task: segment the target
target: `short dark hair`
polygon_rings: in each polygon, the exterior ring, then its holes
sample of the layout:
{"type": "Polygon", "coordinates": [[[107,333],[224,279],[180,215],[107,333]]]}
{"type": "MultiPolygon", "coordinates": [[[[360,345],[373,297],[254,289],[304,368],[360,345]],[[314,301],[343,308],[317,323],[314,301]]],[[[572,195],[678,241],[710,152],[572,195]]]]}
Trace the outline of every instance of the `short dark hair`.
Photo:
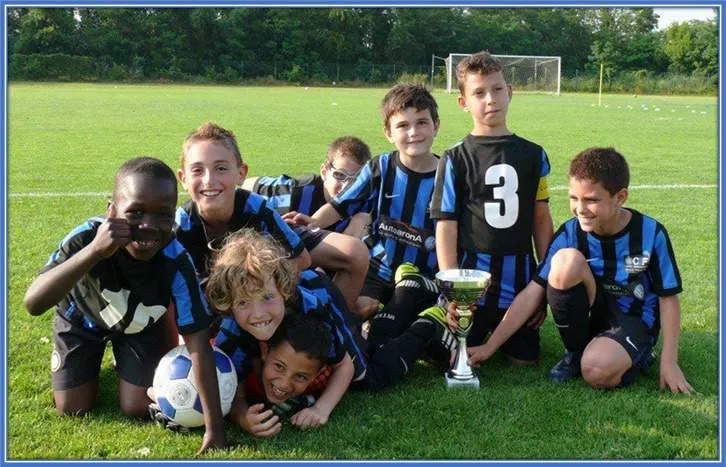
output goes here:
{"type": "Polygon", "coordinates": [[[327,364],[329,352],[332,344],[331,331],[330,326],[314,315],[305,315],[300,310],[287,306],[284,318],[274,333],[267,342],[271,351],[286,341],[297,352],[305,353],[309,358],[320,361],[323,365],[327,364]]]}
{"type": "Polygon", "coordinates": [[[336,139],[330,144],[327,155],[327,159],[330,163],[336,155],[338,156],[353,160],[360,165],[363,165],[371,159],[371,151],[367,144],[357,137],[351,136],[344,136],[336,139]]]}
{"type": "Polygon", "coordinates": [[[612,147],[592,147],[582,151],[574,157],[570,164],[569,177],[581,180],[588,180],[594,182],[599,183],[612,195],[629,186],[629,168],[627,162],[623,156],[612,147]]]}
{"type": "Polygon", "coordinates": [[[177,181],[176,176],[173,171],[167,164],[160,160],[152,157],[144,156],[139,156],[125,162],[117,171],[113,191],[113,198],[116,200],[120,192],[129,177],[135,175],[140,175],[151,180],[165,180],[170,182],[173,187],[175,198],[177,195],[177,181]]]}
{"type": "Polygon", "coordinates": [[[438,108],[436,101],[432,95],[423,85],[415,83],[400,83],[393,86],[387,93],[382,101],[382,112],[384,123],[384,127],[388,130],[391,117],[396,113],[405,110],[406,108],[413,107],[418,111],[429,110],[434,124],[438,124],[439,121],[438,108]]]}
{"type": "Polygon", "coordinates": [[[472,73],[487,76],[493,73],[504,71],[501,61],[494,57],[487,51],[481,51],[465,58],[456,66],[456,75],[458,82],[459,91],[463,96],[465,93],[465,81],[466,75],[472,73]]]}

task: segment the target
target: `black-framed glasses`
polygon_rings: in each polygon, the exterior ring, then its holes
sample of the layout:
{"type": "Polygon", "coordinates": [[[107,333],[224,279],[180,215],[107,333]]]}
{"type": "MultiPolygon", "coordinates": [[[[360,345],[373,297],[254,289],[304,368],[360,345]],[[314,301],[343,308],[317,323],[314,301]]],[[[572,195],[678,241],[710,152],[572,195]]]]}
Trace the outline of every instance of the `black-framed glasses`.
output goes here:
{"type": "Polygon", "coordinates": [[[359,170],[352,174],[350,174],[342,170],[335,167],[332,162],[328,161],[326,164],[328,168],[328,172],[335,180],[340,182],[346,184],[350,182],[356,178],[359,172],[359,170]]]}

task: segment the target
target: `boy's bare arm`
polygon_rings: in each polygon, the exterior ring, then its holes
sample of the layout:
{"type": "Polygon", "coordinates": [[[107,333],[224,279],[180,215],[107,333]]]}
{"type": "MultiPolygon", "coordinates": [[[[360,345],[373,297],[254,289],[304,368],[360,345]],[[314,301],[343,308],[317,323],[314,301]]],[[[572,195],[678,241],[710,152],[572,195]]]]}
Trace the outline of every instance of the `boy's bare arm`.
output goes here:
{"type": "Polygon", "coordinates": [[[338,212],[330,203],[326,203],[326,204],[319,208],[311,217],[311,221],[316,225],[322,228],[326,228],[338,221],[342,218],[338,212]]]}
{"type": "Polygon", "coordinates": [[[314,405],[297,413],[290,419],[291,423],[301,428],[306,428],[319,426],[327,423],[330,415],[341,399],[347,390],[353,377],[354,371],[353,362],[347,353],[343,360],[335,366],[325,389],[314,405]]]}
{"type": "Polygon", "coordinates": [[[197,386],[203,410],[204,422],[206,429],[201,447],[198,454],[203,452],[212,447],[220,448],[225,446],[224,428],[216,372],[215,358],[209,342],[209,331],[205,329],[194,333],[183,335],[185,343],[189,352],[196,374],[197,386]]]}
{"type": "Polygon", "coordinates": [[[24,304],[31,315],[40,315],[58,303],[91,268],[103,259],[112,256],[118,249],[131,242],[131,231],[128,222],[124,219],[106,219],[99,227],[93,241],[62,263],[43,273],[36,278],[28,289],[24,298],[24,304]]]}
{"type": "Polygon", "coordinates": [[[345,234],[357,238],[361,238],[366,232],[371,220],[370,218],[370,214],[365,212],[361,212],[354,215],[351,219],[349,224],[343,232],[345,234]]]}
{"type": "Polygon", "coordinates": [[[457,249],[458,237],[458,222],[453,220],[438,220],[436,223],[436,232],[435,236],[436,242],[436,251],[439,269],[442,271],[444,270],[453,269],[458,267],[457,249]]]}
{"type": "Polygon", "coordinates": [[[551,216],[549,203],[545,201],[536,201],[535,204],[534,214],[533,235],[537,258],[539,262],[543,261],[548,247],[554,235],[553,221],[551,216]]]}
{"type": "Polygon", "coordinates": [[[680,328],[680,307],[679,300],[677,295],[658,298],[659,302],[661,321],[661,330],[663,342],[662,353],[660,361],[660,390],[667,388],[674,393],[685,393],[690,394],[693,389],[687,381],[683,373],[678,364],[678,355],[680,328]]]}
{"type": "Polygon", "coordinates": [[[545,292],[544,288],[534,281],[531,281],[515,298],[499,324],[485,343],[468,349],[470,365],[476,366],[490,358],[502,344],[508,340],[516,331],[522,327],[538,308],[540,303],[544,297],[545,292]]]}

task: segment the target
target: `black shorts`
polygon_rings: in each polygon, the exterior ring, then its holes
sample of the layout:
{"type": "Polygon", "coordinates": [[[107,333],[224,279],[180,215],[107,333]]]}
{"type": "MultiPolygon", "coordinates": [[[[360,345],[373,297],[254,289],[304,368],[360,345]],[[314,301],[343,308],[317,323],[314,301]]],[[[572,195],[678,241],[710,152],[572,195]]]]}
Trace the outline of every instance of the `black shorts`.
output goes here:
{"type": "Polygon", "coordinates": [[[321,228],[312,228],[305,226],[296,226],[293,230],[300,238],[305,247],[309,252],[316,248],[331,232],[321,228]]]}
{"type": "MultiPolygon", "coordinates": [[[[525,324],[512,335],[501,347],[503,353],[511,358],[524,361],[534,361],[538,359],[540,351],[540,338],[539,329],[533,329],[525,324]]],[[[489,301],[483,306],[479,306],[474,312],[474,316],[471,331],[467,338],[467,343],[469,347],[480,345],[484,342],[485,338],[498,326],[507,310],[497,308],[493,301],[489,301]]]]}
{"type": "Polygon", "coordinates": [[[377,300],[381,303],[384,304],[388,302],[392,296],[395,288],[393,284],[382,281],[370,267],[369,267],[360,295],[361,296],[369,297],[377,300]]]}
{"type": "Polygon", "coordinates": [[[648,356],[656,342],[657,336],[640,317],[623,314],[620,310],[614,297],[604,291],[601,286],[597,284],[596,298],[591,308],[590,333],[591,338],[598,337],[608,337],[619,343],[629,354],[633,362],[633,366],[637,366],[648,356]]]}
{"type": "Polygon", "coordinates": [[[54,328],[54,349],[51,356],[52,383],[54,390],[65,390],[74,388],[98,378],[107,341],[111,341],[116,362],[116,370],[119,378],[137,386],[147,387],[152,385],[154,372],[160,359],[169,349],[166,344],[167,319],[162,318],[148,328],[136,334],[114,334],[93,332],[73,325],[56,313],[54,328]]]}

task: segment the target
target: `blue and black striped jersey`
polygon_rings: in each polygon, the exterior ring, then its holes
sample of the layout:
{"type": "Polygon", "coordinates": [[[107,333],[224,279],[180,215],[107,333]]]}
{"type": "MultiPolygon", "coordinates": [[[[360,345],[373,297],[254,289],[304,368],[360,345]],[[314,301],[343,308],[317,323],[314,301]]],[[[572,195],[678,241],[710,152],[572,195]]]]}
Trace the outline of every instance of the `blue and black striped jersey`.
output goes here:
{"type": "Polygon", "coordinates": [[[431,206],[432,218],[439,220],[455,220],[458,224],[457,251],[459,267],[485,270],[492,274],[491,284],[480,305],[492,301],[501,309],[508,308],[515,296],[530,280],[535,269],[532,245],[535,205],[537,201],[546,202],[548,198],[547,179],[550,169],[548,157],[542,147],[516,135],[492,137],[468,135],[464,140],[445,152],[439,163],[431,206]]]}
{"type": "Polygon", "coordinates": [[[423,274],[432,277],[438,270],[437,266],[434,235],[435,231],[434,222],[429,213],[429,206],[434,187],[435,171],[420,173],[410,170],[400,162],[398,150],[375,157],[364,166],[356,179],[330,203],[343,218],[350,217],[361,211],[366,205],[370,205],[371,223],[368,235],[364,240],[369,248],[371,261],[370,268],[383,282],[391,283],[395,270],[402,262],[409,262],[417,265],[423,274]]]}
{"type": "MultiPolygon", "coordinates": [[[[326,203],[324,191],[323,179],[319,175],[311,174],[293,178],[284,174],[278,177],[270,177],[266,176],[260,177],[255,181],[252,191],[264,197],[267,201],[268,206],[283,215],[290,211],[294,211],[311,216],[326,203]]],[[[350,222],[350,218],[345,218],[328,227],[327,230],[338,232],[343,232],[350,222]]]]}
{"type": "MultiPolygon", "coordinates": [[[[179,242],[173,239],[149,261],[141,261],[133,258],[122,248],[116,251],[111,257],[101,260],[89,270],[57,305],[56,310],[59,315],[73,324],[99,334],[114,333],[134,334],[146,329],[160,319],[173,301],[176,308],[176,323],[180,334],[190,334],[209,327],[213,317],[198,282],[192,259],[179,242]]],[[[77,227],[64,238],[41,272],[47,271],[62,263],[91,243],[104,218],[96,217],[77,227]]]]}
{"type": "Polygon", "coordinates": [[[572,218],[561,226],[556,233],[548,249],[546,257],[540,265],[534,280],[545,288],[551,267],[551,259],[558,250],[565,248],[575,248],[584,255],[596,280],[606,292],[614,297],[620,311],[625,314],[639,316],[657,334],[660,327],[659,314],[659,297],[675,295],[682,291],[682,284],[673,249],[667,232],[664,226],[652,218],[632,209],[628,209],[632,214],[631,219],[626,227],[618,234],[606,237],[583,231],[576,218],[572,218]]]}
{"type": "MultiPolygon", "coordinates": [[[[327,276],[314,270],[307,270],[302,272],[294,297],[286,305],[286,313],[297,312],[322,320],[331,328],[332,344],[328,357],[328,363],[333,365],[341,361],[347,353],[354,362],[354,380],[362,377],[367,367],[365,349],[360,346],[347,316],[348,312],[343,298],[327,276]]],[[[239,374],[243,376],[250,372],[252,359],[260,355],[258,342],[248,333],[240,328],[233,317],[227,316],[221,322],[219,331],[214,343],[230,356],[239,374]]]]}
{"type": "MultiPolygon", "coordinates": [[[[232,218],[229,223],[229,232],[235,232],[243,228],[250,228],[263,233],[269,233],[290,253],[291,257],[298,257],[305,249],[299,237],[287,224],[274,209],[268,207],[264,198],[248,191],[238,188],[235,193],[234,209],[232,218]]],[[[209,263],[211,256],[210,241],[205,232],[204,222],[198,211],[196,204],[189,200],[176,210],[176,219],[177,227],[176,236],[192,257],[200,278],[206,278],[209,274],[209,263]]],[[[221,240],[216,240],[214,244],[222,244],[221,240]]]]}

